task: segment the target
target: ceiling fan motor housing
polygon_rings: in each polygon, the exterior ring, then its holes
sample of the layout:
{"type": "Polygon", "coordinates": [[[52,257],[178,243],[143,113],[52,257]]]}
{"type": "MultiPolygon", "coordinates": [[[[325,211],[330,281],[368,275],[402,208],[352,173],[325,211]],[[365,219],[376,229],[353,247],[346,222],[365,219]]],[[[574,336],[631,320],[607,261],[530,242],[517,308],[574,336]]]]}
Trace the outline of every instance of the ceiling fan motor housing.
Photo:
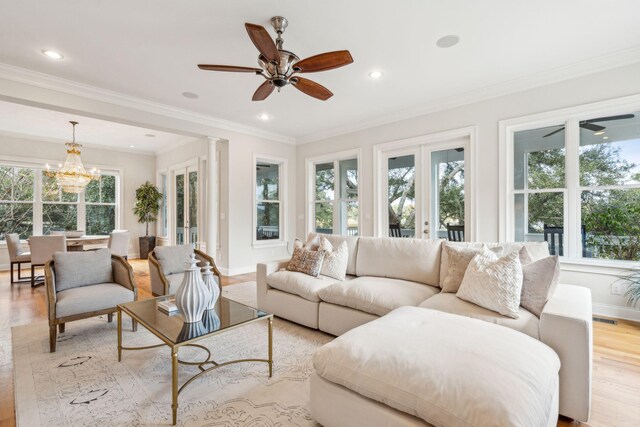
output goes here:
{"type": "Polygon", "coordinates": [[[260,67],[264,69],[268,77],[276,87],[282,87],[286,85],[289,79],[294,72],[293,66],[299,61],[299,57],[293,53],[285,50],[279,50],[280,56],[280,64],[275,64],[268,61],[261,54],[258,58],[258,63],[260,67]]]}

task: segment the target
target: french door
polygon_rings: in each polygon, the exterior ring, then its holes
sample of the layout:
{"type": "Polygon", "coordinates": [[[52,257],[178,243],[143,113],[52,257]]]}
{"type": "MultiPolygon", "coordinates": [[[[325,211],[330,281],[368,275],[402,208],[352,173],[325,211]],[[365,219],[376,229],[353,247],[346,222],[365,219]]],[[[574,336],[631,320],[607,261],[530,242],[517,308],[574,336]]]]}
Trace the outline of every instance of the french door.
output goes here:
{"type": "Polygon", "coordinates": [[[175,169],[173,175],[173,184],[174,204],[173,208],[174,228],[174,232],[173,239],[176,244],[193,244],[199,241],[198,217],[198,171],[196,165],[191,165],[184,168],[175,169]]]}
{"type": "Polygon", "coordinates": [[[382,157],[381,192],[379,235],[394,237],[411,237],[432,239],[447,238],[447,228],[463,227],[468,222],[467,205],[468,194],[465,178],[465,165],[468,161],[468,138],[457,138],[448,141],[426,144],[414,144],[408,147],[381,150],[382,157]]]}

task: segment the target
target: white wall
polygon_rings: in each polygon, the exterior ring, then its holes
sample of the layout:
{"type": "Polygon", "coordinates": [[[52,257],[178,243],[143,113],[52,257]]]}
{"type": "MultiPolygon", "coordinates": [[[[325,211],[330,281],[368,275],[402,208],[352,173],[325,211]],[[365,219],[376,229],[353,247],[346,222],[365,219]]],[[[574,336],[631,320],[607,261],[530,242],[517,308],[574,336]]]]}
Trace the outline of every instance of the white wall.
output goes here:
{"type": "MultiPolygon", "coordinates": [[[[640,93],[640,63],[574,79],[450,109],[298,146],[297,155],[297,214],[305,214],[305,158],[356,148],[362,148],[360,187],[362,218],[361,235],[373,235],[373,145],[470,126],[477,126],[477,143],[476,148],[478,169],[476,187],[477,213],[480,226],[477,231],[478,241],[496,241],[498,237],[499,205],[498,170],[498,124],[500,120],[511,118],[640,93]]],[[[564,283],[583,285],[592,289],[596,312],[640,320],[640,311],[625,308],[623,297],[611,295],[609,291],[610,285],[620,271],[616,269],[592,268],[588,273],[573,271],[579,269],[564,264],[561,279],[564,283]]],[[[297,235],[304,236],[306,219],[297,219],[297,235]]]]}
{"type": "MultiPolygon", "coordinates": [[[[155,182],[155,156],[138,154],[85,146],[82,150],[82,160],[85,165],[90,167],[94,165],[122,169],[121,182],[121,221],[120,228],[129,230],[131,234],[130,254],[137,256],[138,252],[138,237],[145,234],[145,224],[139,224],[132,210],[135,202],[135,189],[146,181],[155,182]]],[[[63,162],[66,157],[65,145],[61,144],[3,135],[0,135],[0,157],[10,157],[27,161],[42,160],[47,161],[54,165],[63,162]]],[[[7,249],[0,248],[0,268],[8,268],[9,264],[7,249]]]]}
{"type": "MultiPolygon", "coordinates": [[[[285,183],[288,197],[286,208],[286,226],[288,237],[295,236],[295,166],[296,146],[233,132],[227,132],[224,139],[217,143],[220,160],[220,187],[218,215],[219,219],[218,240],[220,244],[216,252],[216,265],[225,274],[233,275],[255,271],[257,262],[261,262],[289,257],[286,245],[266,248],[253,247],[253,174],[255,169],[254,155],[267,155],[287,159],[288,167],[285,183]]],[[[207,141],[203,139],[173,149],[157,156],[156,165],[158,171],[166,171],[174,165],[198,158],[207,156],[207,141]]]]}

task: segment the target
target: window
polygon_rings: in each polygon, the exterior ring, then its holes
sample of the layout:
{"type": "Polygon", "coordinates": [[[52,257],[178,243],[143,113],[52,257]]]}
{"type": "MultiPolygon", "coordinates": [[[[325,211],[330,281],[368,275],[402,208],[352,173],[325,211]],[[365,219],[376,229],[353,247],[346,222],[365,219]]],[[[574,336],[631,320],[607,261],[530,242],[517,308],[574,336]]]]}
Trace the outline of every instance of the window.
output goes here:
{"type": "Polygon", "coordinates": [[[517,241],[549,241],[551,252],[568,258],[640,261],[640,111],[621,114],[583,114],[579,117],[567,117],[556,125],[522,130],[513,133],[513,173],[511,177],[513,237],[517,241]]]}
{"type": "Polygon", "coordinates": [[[112,175],[103,175],[99,181],[93,181],[87,185],[84,195],[86,207],[86,233],[89,235],[103,235],[108,234],[116,228],[116,183],[117,177],[112,175]]]}
{"type": "Polygon", "coordinates": [[[313,173],[313,213],[314,223],[313,230],[319,233],[350,235],[355,236],[359,235],[358,167],[358,161],[356,157],[326,162],[311,162],[313,173]]]}
{"type": "Polygon", "coordinates": [[[32,169],[0,165],[0,224],[2,224],[0,231],[0,240],[4,240],[4,234],[14,233],[18,233],[22,240],[33,234],[34,183],[35,185],[34,172],[32,169]]]}
{"type": "Polygon", "coordinates": [[[107,234],[117,228],[119,207],[118,198],[119,176],[114,173],[104,173],[99,181],[92,181],[87,187],[84,193],[79,195],[61,191],[53,177],[49,177],[38,167],[30,167],[5,164],[0,164],[0,222],[3,226],[0,230],[0,240],[4,240],[5,233],[18,233],[21,239],[27,239],[30,235],[49,234],[53,231],[85,230],[87,234],[107,234]]]}
{"type": "Polygon", "coordinates": [[[282,205],[283,189],[282,177],[284,176],[284,165],[283,161],[275,161],[272,159],[264,159],[260,158],[255,160],[255,212],[256,216],[255,237],[255,242],[274,241],[280,241],[284,240],[283,233],[283,214],[284,210],[282,205]]]}
{"type": "Polygon", "coordinates": [[[387,161],[387,166],[388,174],[387,178],[388,210],[389,216],[388,220],[390,231],[394,226],[397,234],[389,234],[394,237],[415,237],[416,198],[415,191],[415,177],[416,171],[414,154],[408,155],[389,157],[387,161]]]}

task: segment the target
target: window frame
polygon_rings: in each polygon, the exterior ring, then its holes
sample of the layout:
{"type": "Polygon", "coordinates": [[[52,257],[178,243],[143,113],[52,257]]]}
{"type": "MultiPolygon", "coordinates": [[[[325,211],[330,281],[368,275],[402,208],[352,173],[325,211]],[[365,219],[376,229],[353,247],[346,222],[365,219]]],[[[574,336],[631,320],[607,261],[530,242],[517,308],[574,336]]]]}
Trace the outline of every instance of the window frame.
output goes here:
{"type": "MultiPolygon", "coordinates": [[[[32,169],[34,173],[33,223],[32,235],[43,235],[43,208],[45,204],[77,204],[76,230],[86,229],[86,206],[84,198],[84,192],[79,195],[77,202],[53,202],[43,201],[42,192],[42,176],[46,164],[58,164],[59,160],[43,159],[30,159],[26,160],[20,157],[0,156],[0,165],[7,166],[32,169]]],[[[90,164],[86,164],[85,168],[95,168],[100,170],[102,175],[112,175],[116,177],[115,212],[115,229],[120,229],[123,222],[122,213],[123,196],[122,187],[124,180],[124,174],[123,169],[110,166],[90,164]]],[[[1,240],[0,246],[6,246],[6,240],[1,240]]],[[[21,242],[26,242],[26,239],[21,239],[21,242]]]]}
{"type": "Polygon", "coordinates": [[[586,191],[604,189],[625,189],[640,188],[640,185],[585,187],[580,185],[579,153],[580,149],[580,121],[601,117],[628,113],[632,111],[640,111],[640,94],[592,103],[499,121],[499,242],[513,242],[515,234],[515,223],[514,194],[527,192],[540,192],[540,190],[527,190],[526,179],[524,190],[514,190],[514,137],[516,132],[565,123],[565,189],[545,189],[541,191],[564,191],[565,197],[564,215],[565,239],[565,255],[560,258],[562,263],[576,265],[575,271],[584,271],[583,266],[597,266],[619,268],[626,268],[635,261],[583,258],[581,248],[581,192],[586,191]]]}
{"type": "Polygon", "coordinates": [[[362,150],[360,148],[347,150],[320,156],[310,157],[305,158],[306,172],[306,182],[305,191],[306,207],[305,211],[306,221],[306,235],[316,230],[315,223],[316,219],[315,214],[315,208],[316,202],[329,203],[333,205],[333,234],[335,234],[335,226],[339,221],[339,210],[335,208],[338,203],[346,203],[356,201],[358,204],[358,236],[362,236],[362,211],[361,194],[362,188],[361,184],[362,180],[361,167],[361,154],[362,150]],[[335,196],[340,195],[340,189],[339,164],[342,161],[355,159],[357,163],[356,171],[358,179],[358,196],[356,199],[341,198],[335,196]],[[323,200],[316,200],[316,164],[333,163],[334,169],[334,199],[325,201],[323,200]]]}
{"type": "MultiPolygon", "coordinates": [[[[252,231],[252,248],[266,248],[271,247],[286,246],[288,241],[288,217],[287,213],[288,197],[287,179],[288,175],[287,162],[287,158],[276,157],[266,154],[254,153],[252,165],[252,231]],[[274,239],[258,240],[256,236],[256,231],[258,226],[257,209],[258,202],[257,195],[257,172],[256,168],[258,163],[266,163],[278,165],[278,198],[277,203],[279,203],[279,239],[274,239]]],[[[271,203],[275,201],[268,201],[271,203]]]]}

